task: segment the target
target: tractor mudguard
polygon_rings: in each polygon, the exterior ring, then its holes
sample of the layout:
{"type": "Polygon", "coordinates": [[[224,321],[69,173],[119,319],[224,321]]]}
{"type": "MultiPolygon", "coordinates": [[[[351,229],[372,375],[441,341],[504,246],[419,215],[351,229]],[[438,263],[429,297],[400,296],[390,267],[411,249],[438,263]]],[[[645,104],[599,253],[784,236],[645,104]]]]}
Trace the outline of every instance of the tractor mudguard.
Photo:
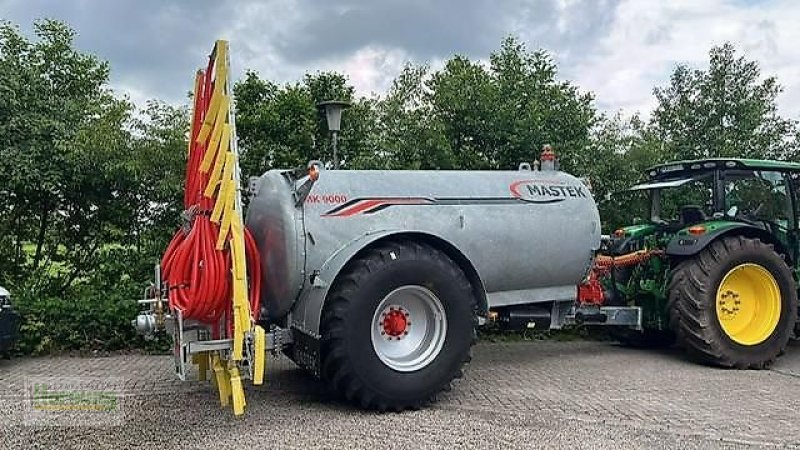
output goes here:
{"type": "Polygon", "coordinates": [[[741,234],[750,237],[758,238],[763,242],[774,245],[778,252],[788,255],[785,251],[785,246],[767,231],[757,226],[746,223],[727,221],[711,221],[686,227],[675,234],[668,244],[666,250],[665,255],[683,257],[692,256],[700,252],[712,242],[723,236],[734,234],[741,234]],[[705,231],[700,234],[694,234],[688,230],[696,227],[704,227],[705,231]]]}

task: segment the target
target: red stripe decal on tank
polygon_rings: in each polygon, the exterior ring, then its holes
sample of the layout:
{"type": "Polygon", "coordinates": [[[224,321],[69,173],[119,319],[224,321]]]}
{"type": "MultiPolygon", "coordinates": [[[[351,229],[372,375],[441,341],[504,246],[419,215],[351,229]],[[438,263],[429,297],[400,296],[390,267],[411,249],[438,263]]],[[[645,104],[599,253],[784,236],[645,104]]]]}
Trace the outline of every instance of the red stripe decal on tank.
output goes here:
{"type": "MultiPolygon", "coordinates": [[[[514,196],[508,197],[477,197],[417,198],[356,198],[339,205],[322,214],[321,217],[349,217],[361,214],[371,214],[376,213],[391,206],[410,205],[499,205],[507,204],[532,205],[540,205],[556,203],[566,200],[562,198],[547,198],[539,199],[527,198],[523,195],[519,197],[514,196]]],[[[574,188],[569,188],[571,193],[575,192],[574,188]]]]}
{"type": "Polygon", "coordinates": [[[324,217],[348,217],[362,213],[368,213],[374,209],[383,208],[393,205],[419,205],[433,203],[433,200],[425,198],[375,198],[373,199],[363,199],[353,200],[345,204],[333,209],[322,215],[324,217]]]}

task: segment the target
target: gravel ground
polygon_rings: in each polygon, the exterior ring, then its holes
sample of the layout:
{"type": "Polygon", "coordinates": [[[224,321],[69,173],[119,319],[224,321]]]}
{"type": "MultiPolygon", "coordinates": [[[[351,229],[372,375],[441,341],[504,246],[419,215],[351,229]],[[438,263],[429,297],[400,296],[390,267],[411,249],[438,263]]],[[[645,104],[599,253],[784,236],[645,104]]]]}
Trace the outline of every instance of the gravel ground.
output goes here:
{"type": "Polygon", "coordinates": [[[209,384],[194,381],[182,383],[172,378],[171,358],[160,356],[119,356],[96,358],[31,358],[0,361],[0,449],[33,448],[139,448],[156,449],[203,448],[395,448],[589,448],[593,449],[684,448],[692,449],[774,447],[800,448],[800,345],[794,344],[771,371],[730,371],[699,366],[684,361],[680,352],[633,350],[602,342],[520,342],[477,345],[465,378],[433,406],[416,412],[378,414],[360,411],[331,398],[317,382],[284,359],[272,360],[265,386],[247,388],[248,408],[245,417],[235,418],[229,410],[220,409],[215,392],[209,384]],[[104,379],[103,389],[120,392],[120,413],[95,413],[102,423],[87,426],[84,412],[71,417],[62,412],[39,412],[60,420],[65,426],[33,425],[23,395],[26,380],[42,376],[75,377],[75,381],[104,379]]]}

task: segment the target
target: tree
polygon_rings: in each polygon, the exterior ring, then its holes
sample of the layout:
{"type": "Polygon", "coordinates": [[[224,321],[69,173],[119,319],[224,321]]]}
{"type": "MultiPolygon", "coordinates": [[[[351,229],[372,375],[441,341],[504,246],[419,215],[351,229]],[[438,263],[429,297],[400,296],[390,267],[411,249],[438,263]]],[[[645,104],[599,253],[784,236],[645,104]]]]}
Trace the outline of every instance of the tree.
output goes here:
{"type": "Polygon", "coordinates": [[[146,107],[131,124],[133,135],[130,144],[130,165],[133,177],[131,184],[134,194],[136,214],[129,237],[120,241],[135,245],[137,252],[145,257],[157,258],[166,246],[179,223],[183,206],[183,186],[185,178],[186,153],[188,144],[187,140],[189,125],[189,108],[185,106],[174,106],[158,101],[152,100],[147,102],[146,107]]]}
{"type": "Polygon", "coordinates": [[[564,169],[583,169],[574,166],[573,161],[580,158],[589,141],[589,134],[596,121],[596,111],[593,105],[593,94],[582,93],[571,82],[558,80],[558,70],[550,55],[544,50],[530,51],[515,38],[509,37],[502,42],[500,49],[490,55],[491,71],[500,102],[496,111],[488,117],[495,117],[492,128],[498,147],[498,167],[503,168],[515,168],[519,162],[537,157],[542,144],[550,144],[559,153],[564,169]]]}
{"type": "Polygon", "coordinates": [[[129,101],[116,97],[108,86],[109,64],[74,48],[74,31],[58,21],[45,20],[34,23],[34,40],[23,37],[18,28],[8,23],[0,23],[0,172],[0,284],[14,292],[15,307],[22,316],[22,336],[18,346],[25,352],[45,352],[55,349],[101,348],[112,349],[131,347],[138,341],[129,323],[138,308],[134,302],[179,220],[186,151],[187,110],[152,101],[138,116],[129,101]]]}
{"type": "Polygon", "coordinates": [[[107,63],[73,49],[74,32],[61,22],[46,20],[34,23],[34,31],[38,40],[31,43],[10,23],[0,25],[0,169],[4,176],[0,181],[0,240],[0,283],[14,285],[26,279],[42,289],[47,281],[62,291],[92,266],[93,261],[103,243],[117,239],[129,228],[136,213],[131,201],[129,154],[127,145],[131,136],[125,127],[132,110],[130,103],[115,98],[107,87],[109,69],[107,63]],[[62,269],[56,277],[55,268],[62,269]]]}
{"type": "Polygon", "coordinates": [[[452,57],[441,70],[431,73],[428,67],[407,65],[394,81],[386,96],[374,98],[357,98],[345,75],[328,72],[307,73],[302,83],[280,87],[249,72],[234,88],[237,104],[237,124],[246,173],[257,174],[274,167],[297,167],[312,159],[331,160],[329,137],[324,113],[316,108],[317,102],[334,99],[348,101],[351,105],[344,114],[340,142],[343,168],[475,169],[515,169],[520,162],[534,160],[543,144],[550,143],[560,152],[565,167],[571,167],[588,145],[590,131],[597,119],[592,96],[581,92],[572,84],[557,80],[557,67],[545,51],[530,52],[514,38],[508,38],[490,58],[490,66],[459,56],[452,57]]]}
{"type": "Polygon", "coordinates": [[[332,146],[325,111],[315,105],[323,101],[336,100],[348,102],[349,106],[343,114],[338,149],[341,168],[348,169],[371,168],[371,158],[376,152],[374,140],[376,122],[374,101],[363,97],[356,98],[354,87],[348,84],[348,80],[345,75],[334,72],[317,72],[313,74],[306,74],[304,78],[304,85],[312,100],[317,116],[314,138],[317,159],[328,162],[333,160],[332,146]]]}
{"type": "Polygon", "coordinates": [[[737,56],[733,46],[728,43],[712,49],[709,54],[709,66],[707,70],[691,69],[684,65],[678,66],[672,74],[669,86],[654,89],[658,104],[653,114],[651,124],[654,135],[664,143],[665,159],[690,159],[716,156],[779,159],[797,158],[798,148],[797,127],[795,121],[782,118],[777,111],[776,99],[782,89],[774,76],[762,78],[758,63],[737,56]]]}
{"type": "Polygon", "coordinates": [[[344,113],[342,131],[340,136],[342,163],[343,168],[353,168],[370,155],[374,153],[371,128],[375,122],[373,115],[374,108],[371,100],[354,97],[354,88],[347,84],[347,78],[341,74],[330,72],[321,72],[305,75],[303,82],[281,86],[262,79],[254,72],[247,72],[244,79],[234,84],[234,94],[236,101],[237,130],[241,153],[241,166],[245,174],[255,176],[273,168],[288,168],[304,166],[310,160],[332,161],[332,156],[325,114],[316,106],[319,102],[333,99],[351,102],[351,107],[344,113]]]}
{"type": "Polygon", "coordinates": [[[241,152],[241,165],[244,176],[255,176],[273,168],[285,168],[296,167],[318,157],[314,152],[316,131],[317,115],[313,100],[305,87],[296,84],[279,87],[273,83],[260,79],[255,72],[247,72],[244,79],[234,84],[234,95],[236,102],[237,133],[241,152]]]}
{"type": "MultiPolygon", "coordinates": [[[[566,172],[590,178],[606,232],[647,213],[643,199],[617,194],[640,179],[645,168],[668,160],[714,156],[739,156],[800,160],[797,122],[779,116],[775,101],[781,89],[774,77],[762,77],[757,63],[738,57],[730,44],[712,49],[707,71],[677,66],[668,86],[654,89],[658,104],[649,121],[597,114],[592,95],[559,78],[557,65],[546,51],[530,51],[516,39],[507,38],[486,63],[455,55],[439,71],[407,63],[384,96],[358,97],[344,74],[329,72],[307,73],[300,82],[278,85],[249,71],[234,87],[242,171],[245,177],[271,169],[304,166],[310,159],[332,160],[327,120],[316,104],[331,99],[348,101],[351,106],[344,114],[340,139],[343,169],[516,169],[518,162],[535,160],[543,143],[553,145],[566,172]]],[[[44,20],[35,23],[33,41],[8,22],[0,24],[0,189],[0,283],[14,291],[24,318],[24,349],[39,351],[60,348],[123,347],[134,340],[126,315],[135,313],[134,299],[180,219],[188,129],[188,108],[151,101],[141,112],[110,91],[108,63],[74,49],[74,32],[62,22],[44,20]],[[95,336],[79,335],[73,323],[91,322],[95,336]]]]}
{"type": "Polygon", "coordinates": [[[584,152],[580,152],[573,161],[576,169],[575,173],[590,180],[593,194],[599,210],[603,227],[608,233],[619,227],[633,223],[636,218],[647,219],[649,212],[647,205],[648,198],[640,193],[624,192],[641,179],[646,169],[661,162],[658,144],[653,140],[644,122],[636,115],[627,119],[618,113],[612,116],[601,116],[596,125],[591,131],[589,143],[584,152]]]}
{"type": "Polygon", "coordinates": [[[460,56],[455,56],[446,62],[443,69],[433,74],[428,84],[429,93],[427,99],[433,108],[433,113],[442,124],[445,137],[451,148],[453,157],[452,166],[464,169],[486,169],[497,167],[498,162],[493,133],[492,113],[498,109],[498,95],[489,73],[481,64],[460,56]]]}
{"type": "Polygon", "coordinates": [[[426,85],[426,79],[430,73],[428,67],[406,64],[401,72],[394,80],[388,93],[374,104],[376,120],[375,135],[376,149],[362,165],[368,167],[388,169],[452,169],[455,165],[452,149],[446,137],[443,123],[435,113],[429,98],[430,93],[426,85]]]}
{"type": "Polygon", "coordinates": [[[514,38],[506,38],[499,49],[491,54],[489,68],[460,56],[450,59],[442,70],[434,74],[428,84],[430,91],[429,98],[435,114],[443,124],[447,140],[451,143],[456,167],[467,169],[515,169],[520,162],[536,159],[542,144],[551,144],[561,156],[564,167],[571,167],[573,158],[585,150],[596,115],[591,94],[581,94],[577,88],[568,82],[557,81],[557,67],[545,51],[528,51],[524,45],[514,38]]]}

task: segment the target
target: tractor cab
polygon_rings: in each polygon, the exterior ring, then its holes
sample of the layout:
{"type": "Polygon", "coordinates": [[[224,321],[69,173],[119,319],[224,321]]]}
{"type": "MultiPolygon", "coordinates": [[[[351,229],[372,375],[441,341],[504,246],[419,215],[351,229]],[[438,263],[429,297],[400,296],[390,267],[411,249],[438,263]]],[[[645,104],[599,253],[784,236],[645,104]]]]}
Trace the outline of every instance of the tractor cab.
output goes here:
{"type": "MultiPolygon", "coordinates": [[[[649,231],[670,235],[702,235],[710,229],[718,230],[739,226],[754,228],[750,232],[776,241],[787,250],[793,260],[798,256],[795,250],[798,225],[798,199],[800,183],[800,164],[794,163],[740,159],[708,159],[704,160],[674,162],[654,167],[647,171],[648,180],[632,187],[628,191],[643,191],[649,193],[649,231]]],[[[624,228],[614,234],[626,236],[628,230],[624,228]]],[[[643,228],[635,226],[630,228],[634,230],[643,228]]]]}

